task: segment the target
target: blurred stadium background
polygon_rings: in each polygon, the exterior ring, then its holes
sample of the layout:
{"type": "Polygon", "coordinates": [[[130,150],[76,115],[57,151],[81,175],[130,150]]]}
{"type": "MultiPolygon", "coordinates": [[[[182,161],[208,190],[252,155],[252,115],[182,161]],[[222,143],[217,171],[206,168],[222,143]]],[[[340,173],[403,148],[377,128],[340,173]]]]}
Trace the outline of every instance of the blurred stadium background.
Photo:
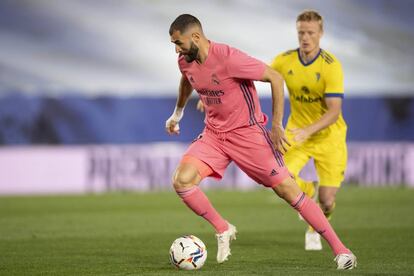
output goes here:
{"type": "MultiPolygon", "coordinates": [[[[268,63],[279,52],[297,47],[295,16],[306,7],[319,10],[325,18],[325,34],[321,46],[334,53],[343,62],[346,93],[343,112],[348,125],[349,159],[345,182],[363,186],[414,186],[414,56],[413,1],[357,0],[312,1],[312,6],[305,0],[284,1],[262,0],[257,1],[237,0],[217,1],[71,0],[1,0],[0,7],[0,195],[80,193],[126,190],[147,191],[170,189],[171,174],[187,145],[203,128],[203,115],[195,110],[196,97],[192,98],[186,109],[180,137],[169,137],[164,130],[164,124],[174,108],[179,76],[174,48],[169,39],[168,30],[170,24],[180,13],[192,13],[200,19],[209,38],[215,41],[228,43],[268,63]]],[[[243,189],[251,189],[257,186],[235,167],[230,167],[221,183],[207,180],[203,187],[221,187],[243,189]]],[[[265,113],[271,114],[269,87],[257,83],[265,113]]],[[[316,178],[309,165],[303,174],[307,178],[316,178]]]]}

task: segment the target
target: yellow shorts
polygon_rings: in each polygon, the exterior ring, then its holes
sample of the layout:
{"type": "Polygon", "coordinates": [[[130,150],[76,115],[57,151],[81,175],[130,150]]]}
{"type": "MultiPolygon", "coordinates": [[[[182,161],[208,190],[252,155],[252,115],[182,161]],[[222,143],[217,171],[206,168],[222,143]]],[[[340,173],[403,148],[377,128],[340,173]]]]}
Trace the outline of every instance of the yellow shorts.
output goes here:
{"type": "Polygon", "coordinates": [[[309,160],[311,158],[313,158],[317,175],[318,176],[319,186],[332,187],[339,187],[344,179],[344,174],[347,162],[347,149],[345,139],[339,139],[340,141],[319,142],[311,141],[307,141],[301,144],[293,144],[284,155],[285,163],[289,171],[296,177],[309,160]]]}

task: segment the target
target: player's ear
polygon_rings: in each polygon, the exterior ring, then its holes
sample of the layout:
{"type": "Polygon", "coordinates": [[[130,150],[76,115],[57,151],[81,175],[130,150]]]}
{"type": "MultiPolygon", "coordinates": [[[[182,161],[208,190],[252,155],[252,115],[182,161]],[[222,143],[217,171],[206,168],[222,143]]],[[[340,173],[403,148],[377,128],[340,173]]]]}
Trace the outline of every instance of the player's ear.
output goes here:
{"type": "Polygon", "coordinates": [[[192,38],[195,43],[198,43],[201,39],[202,35],[202,31],[199,30],[201,29],[196,28],[192,34],[191,35],[192,38]]]}
{"type": "Polygon", "coordinates": [[[196,31],[197,32],[193,32],[191,36],[194,42],[197,43],[200,41],[201,35],[200,33],[196,31]]]}

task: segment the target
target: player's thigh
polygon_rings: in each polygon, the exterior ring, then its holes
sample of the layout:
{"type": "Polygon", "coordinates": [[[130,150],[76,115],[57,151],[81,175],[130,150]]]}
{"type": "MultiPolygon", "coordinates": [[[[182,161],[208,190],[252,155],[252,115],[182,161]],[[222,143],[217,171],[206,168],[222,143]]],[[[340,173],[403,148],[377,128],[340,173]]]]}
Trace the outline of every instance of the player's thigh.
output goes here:
{"type": "Polygon", "coordinates": [[[219,140],[213,135],[209,133],[203,132],[198,138],[194,140],[185,153],[183,159],[180,163],[193,163],[197,168],[200,174],[203,178],[207,176],[214,177],[220,179],[222,178],[226,169],[230,162],[229,157],[225,154],[221,148],[219,140]],[[198,162],[184,162],[185,156],[190,156],[195,161],[200,161],[198,162]],[[208,168],[212,169],[209,174],[208,168]],[[207,165],[208,167],[203,166],[203,164],[207,165]]]}
{"type": "Polygon", "coordinates": [[[282,154],[274,149],[273,145],[268,132],[264,127],[254,125],[254,126],[233,131],[226,141],[226,150],[228,154],[238,167],[246,173],[250,177],[258,183],[268,187],[273,187],[277,185],[290,175],[284,163],[282,154]]]}
{"type": "Polygon", "coordinates": [[[298,176],[299,173],[310,159],[310,156],[307,150],[305,145],[301,144],[303,145],[293,145],[289,147],[287,151],[284,155],[285,164],[289,171],[291,173],[295,176],[298,176]]]}
{"type": "Polygon", "coordinates": [[[345,141],[337,141],[337,142],[318,144],[320,145],[315,146],[315,152],[313,155],[315,166],[317,173],[320,187],[334,187],[339,188],[344,178],[346,168],[347,160],[347,149],[345,141]]]}

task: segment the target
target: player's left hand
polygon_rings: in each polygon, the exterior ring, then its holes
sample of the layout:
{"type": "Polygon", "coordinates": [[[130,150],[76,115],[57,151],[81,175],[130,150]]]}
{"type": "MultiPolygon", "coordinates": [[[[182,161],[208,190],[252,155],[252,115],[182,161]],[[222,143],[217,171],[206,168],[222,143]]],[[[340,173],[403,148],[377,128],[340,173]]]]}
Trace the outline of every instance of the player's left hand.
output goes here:
{"type": "Polygon", "coordinates": [[[296,128],[294,129],[288,129],[293,135],[293,140],[298,143],[302,143],[306,141],[312,134],[307,128],[296,128]]]}
{"type": "Polygon", "coordinates": [[[204,112],[205,110],[203,102],[200,100],[202,99],[198,100],[196,108],[198,110],[201,112],[204,112]]]}
{"type": "Polygon", "coordinates": [[[287,147],[290,146],[291,146],[286,137],[285,136],[285,131],[282,125],[278,125],[276,126],[272,126],[271,135],[272,141],[275,148],[277,150],[282,153],[284,153],[287,151],[287,147]]]}

